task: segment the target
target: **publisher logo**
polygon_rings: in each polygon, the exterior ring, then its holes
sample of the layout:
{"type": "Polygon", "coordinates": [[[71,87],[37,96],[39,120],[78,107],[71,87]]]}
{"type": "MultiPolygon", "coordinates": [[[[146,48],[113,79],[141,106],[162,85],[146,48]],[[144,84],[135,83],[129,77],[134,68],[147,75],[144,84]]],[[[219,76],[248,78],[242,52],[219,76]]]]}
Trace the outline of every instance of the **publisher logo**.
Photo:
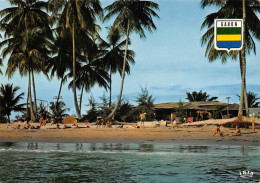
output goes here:
{"type": "Polygon", "coordinates": [[[245,178],[249,178],[253,177],[254,173],[255,172],[247,171],[241,171],[239,172],[240,176],[240,177],[245,178]]]}

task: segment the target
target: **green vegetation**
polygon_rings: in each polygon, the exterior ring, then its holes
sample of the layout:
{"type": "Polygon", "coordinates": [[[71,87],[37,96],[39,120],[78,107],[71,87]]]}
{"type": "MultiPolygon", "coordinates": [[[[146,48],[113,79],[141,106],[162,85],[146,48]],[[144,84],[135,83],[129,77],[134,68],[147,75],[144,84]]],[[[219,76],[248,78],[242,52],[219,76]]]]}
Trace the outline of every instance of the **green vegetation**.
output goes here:
{"type": "MultiPolygon", "coordinates": [[[[157,29],[153,19],[158,18],[159,5],[153,1],[131,0],[116,0],[102,10],[101,0],[50,0],[46,1],[36,0],[9,0],[11,6],[0,11],[0,28],[4,35],[0,35],[1,43],[0,74],[4,73],[10,78],[18,72],[21,77],[28,76],[28,86],[25,118],[34,121],[40,116],[47,115],[46,108],[41,104],[37,107],[37,82],[34,78],[35,74],[43,74],[49,79],[56,77],[61,81],[56,101],[51,102],[50,108],[53,116],[58,121],[64,116],[67,109],[64,102],[60,101],[62,89],[65,82],[69,83],[69,87],[73,92],[73,98],[77,116],[79,120],[84,119],[95,121],[98,116],[109,119],[114,118],[121,121],[137,121],[140,112],[145,112],[148,120],[152,120],[155,118],[153,109],[154,99],[148,92],[147,88],[141,88],[141,92],[135,101],[138,107],[134,107],[127,101],[122,98],[125,75],[131,73],[131,65],[135,63],[135,51],[128,48],[131,44],[130,35],[135,33],[142,38],[146,38],[146,31],[152,32],[157,29]],[[97,85],[109,92],[109,98],[101,97],[101,104],[96,103],[92,95],[89,100],[90,109],[87,111],[87,115],[82,115],[83,95],[91,92],[92,88],[97,85]],[[116,104],[112,100],[112,76],[118,72],[121,76],[120,90],[116,104]],[[108,33],[104,39],[99,34],[102,26],[96,23],[107,21],[113,17],[113,22],[108,27],[108,33]],[[3,59],[7,59],[6,70],[2,71],[3,59]],[[78,100],[77,92],[80,92],[78,100]]],[[[215,6],[219,10],[206,16],[201,28],[207,29],[201,40],[201,44],[206,46],[205,54],[210,62],[220,59],[224,64],[229,59],[239,60],[242,79],[239,116],[244,105],[245,108],[258,106],[258,96],[251,92],[247,93],[246,84],[246,55],[256,51],[255,40],[260,40],[260,21],[257,15],[260,11],[260,2],[256,0],[201,0],[201,7],[215,6]],[[245,23],[244,32],[244,49],[240,51],[216,51],[214,47],[214,21],[218,18],[243,18],[245,23]]],[[[9,118],[12,111],[20,111],[22,106],[19,102],[22,97],[23,93],[15,97],[15,94],[19,88],[12,85],[1,85],[1,102],[0,119],[9,118]]],[[[213,97],[202,91],[186,92],[188,101],[215,101],[219,97],[213,97]]],[[[179,108],[179,117],[183,117],[183,105],[180,101],[179,108]]]]}
{"type": "Polygon", "coordinates": [[[137,108],[138,113],[141,114],[142,112],[146,113],[146,119],[149,120],[154,120],[155,117],[153,109],[154,105],[154,103],[155,97],[154,99],[152,95],[149,95],[147,88],[142,88],[141,86],[141,92],[135,101],[136,101],[138,105],[137,108]]]}
{"type": "Polygon", "coordinates": [[[54,118],[55,122],[59,122],[57,123],[61,122],[64,117],[68,115],[69,114],[64,113],[67,111],[69,111],[69,109],[64,107],[66,106],[64,102],[60,101],[58,102],[50,102],[50,109],[52,118],[54,118]]]}
{"type": "MultiPolygon", "coordinates": [[[[0,120],[4,119],[4,117],[7,117],[8,119],[9,124],[10,122],[10,116],[12,111],[19,112],[23,110],[23,104],[18,104],[21,99],[23,99],[23,97],[24,93],[21,93],[16,96],[17,91],[21,88],[17,87],[13,87],[13,84],[8,84],[4,85],[2,84],[0,88],[0,120]]],[[[0,122],[2,122],[1,120],[0,122]]]]}
{"type": "MultiPolygon", "coordinates": [[[[248,92],[247,95],[248,101],[247,99],[248,103],[248,107],[250,108],[254,108],[258,107],[258,105],[260,102],[257,101],[260,99],[258,96],[257,98],[257,94],[252,92],[248,92]]],[[[238,94],[237,96],[240,98],[240,97],[238,94]]]]}
{"type": "Polygon", "coordinates": [[[191,92],[193,93],[187,92],[186,93],[187,97],[185,98],[190,101],[188,102],[201,101],[214,101],[218,99],[218,97],[210,97],[209,93],[208,95],[207,92],[202,92],[202,90],[198,92],[196,91],[191,92]]]}
{"type": "Polygon", "coordinates": [[[213,60],[221,59],[224,64],[228,58],[235,59],[239,58],[240,67],[242,84],[241,85],[241,89],[240,106],[238,115],[241,116],[242,114],[243,107],[245,104],[246,112],[247,117],[248,115],[248,106],[246,86],[246,75],[245,77],[246,69],[246,54],[250,54],[252,50],[256,55],[256,49],[254,39],[255,38],[259,40],[260,38],[260,21],[256,15],[260,10],[260,2],[257,0],[252,0],[248,1],[244,0],[225,0],[221,1],[217,0],[201,0],[201,7],[204,8],[208,6],[215,6],[219,8],[219,10],[206,16],[201,28],[207,28],[206,33],[202,36],[201,41],[202,45],[207,45],[205,54],[208,58],[210,62],[215,61],[213,60]],[[229,52],[223,51],[219,51],[215,50],[214,45],[214,19],[224,19],[227,18],[243,18],[244,24],[244,48],[240,51],[233,51],[229,52]]]}
{"type": "Polygon", "coordinates": [[[151,1],[143,1],[137,0],[133,1],[123,0],[118,0],[113,3],[105,8],[108,12],[103,20],[107,20],[114,16],[116,16],[115,20],[113,24],[113,28],[119,26],[126,36],[125,51],[124,57],[123,68],[121,74],[121,87],[117,102],[114,108],[111,113],[107,118],[112,118],[120,104],[122,95],[125,75],[125,70],[127,54],[128,48],[129,36],[131,32],[135,32],[140,35],[141,38],[146,38],[145,30],[151,31],[157,29],[153,21],[153,17],[160,18],[154,10],[159,10],[158,4],[151,1]]]}

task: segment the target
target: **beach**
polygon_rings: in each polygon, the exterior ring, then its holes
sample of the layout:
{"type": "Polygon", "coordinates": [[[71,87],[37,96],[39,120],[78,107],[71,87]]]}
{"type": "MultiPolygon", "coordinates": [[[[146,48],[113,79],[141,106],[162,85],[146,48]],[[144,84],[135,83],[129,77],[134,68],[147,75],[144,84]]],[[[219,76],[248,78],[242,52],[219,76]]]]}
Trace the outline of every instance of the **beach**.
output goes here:
{"type": "MultiPolygon", "coordinates": [[[[55,129],[49,129],[57,126],[48,124],[40,129],[13,129],[18,123],[13,124],[0,124],[0,142],[46,142],[69,143],[168,143],[172,144],[209,145],[237,145],[256,146],[260,146],[260,134],[259,129],[256,129],[256,133],[252,133],[252,129],[241,128],[242,136],[231,136],[227,135],[235,132],[235,128],[230,128],[220,127],[224,135],[223,137],[217,136],[213,136],[213,132],[216,127],[215,125],[205,125],[200,127],[194,126],[176,126],[173,128],[169,127],[143,128],[137,128],[133,125],[126,125],[122,128],[118,128],[118,125],[113,125],[112,128],[100,127],[97,128],[96,125],[89,125],[89,128],[86,128],[87,125],[83,123],[79,123],[79,128],[55,129]]],[[[37,125],[40,123],[36,123],[33,125],[37,125]]]]}

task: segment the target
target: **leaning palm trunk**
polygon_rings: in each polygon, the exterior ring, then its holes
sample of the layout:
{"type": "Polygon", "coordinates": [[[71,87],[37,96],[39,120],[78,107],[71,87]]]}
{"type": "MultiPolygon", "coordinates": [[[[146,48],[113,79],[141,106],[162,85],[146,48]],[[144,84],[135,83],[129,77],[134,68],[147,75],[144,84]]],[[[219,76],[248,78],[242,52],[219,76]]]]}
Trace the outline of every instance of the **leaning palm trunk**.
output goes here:
{"type": "Polygon", "coordinates": [[[31,71],[32,77],[33,90],[34,94],[34,111],[35,117],[37,120],[37,100],[35,86],[34,74],[33,67],[32,68],[32,73],[31,71]]]}
{"type": "Polygon", "coordinates": [[[120,91],[116,105],[112,111],[106,118],[111,119],[114,115],[119,106],[119,103],[120,105],[123,89],[124,84],[125,70],[126,60],[128,47],[129,33],[130,29],[129,31],[130,27],[130,23],[128,20],[127,33],[126,44],[124,58],[123,67],[121,75],[121,86],[120,91]]]}
{"type": "Polygon", "coordinates": [[[76,70],[75,66],[76,68],[75,53],[75,32],[74,21],[73,19],[72,34],[73,50],[73,87],[74,99],[74,103],[76,110],[77,115],[80,120],[81,118],[81,116],[78,103],[77,99],[76,86],[76,70]]]}
{"type": "Polygon", "coordinates": [[[62,88],[63,82],[63,77],[65,76],[62,76],[60,85],[59,92],[57,98],[56,105],[57,105],[60,98],[60,96],[62,88]]]}
{"type": "Polygon", "coordinates": [[[34,123],[35,119],[35,118],[33,110],[32,98],[31,91],[31,70],[29,65],[29,97],[30,107],[31,119],[34,123]]]}

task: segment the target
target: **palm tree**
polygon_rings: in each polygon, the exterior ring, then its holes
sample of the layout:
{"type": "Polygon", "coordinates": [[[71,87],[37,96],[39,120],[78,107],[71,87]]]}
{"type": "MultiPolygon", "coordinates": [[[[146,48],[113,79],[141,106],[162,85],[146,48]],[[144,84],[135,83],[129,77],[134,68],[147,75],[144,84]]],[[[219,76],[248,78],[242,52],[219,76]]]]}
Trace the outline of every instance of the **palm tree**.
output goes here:
{"type": "Polygon", "coordinates": [[[116,16],[115,20],[113,24],[114,27],[119,26],[121,30],[123,30],[126,35],[126,44],[125,48],[124,61],[121,76],[121,87],[120,91],[116,105],[109,116],[106,118],[111,118],[115,113],[120,103],[120,102],[122,95],[124,82],[126,61],[128,46],[129,37],[130,33],[134,31],[135,32],[139,34],[141,38],[145,38],[146,37],[145,33],[145,29],[151,32],[156,29],[156,27],[153,21],[153,17],[155,17],[159,18],[159,17],[155,11],[155,10],[159,10],[159,8],[158,4],[151,1],[143,1],[137,0],[133,1],[125,0],[118,0],[113,3],[105,8],[108,12],[109,13],[105,16],[104,20],[107,20],[114,16],[116,16]]]}
{"type": "MultiPolygon", "coordinates": [[[[37,56],[41,55],[40,49],[35,49],[34,45],[35,41],[31,41],[31,35],[34,39],[36,33],[43,35],[44,34],[50,39],[52,36],[52,32],[50,28],[49,21],[49,16],[46,12],[42,11],[47,8],[47,2],[35,0],[9,0],[10,4],[14,7],[7,8],[0,11],[0,16],[3,17],[0,22],[2,28],[5,32],[5,35],[9,38],[2,42],[0,48],[4,45],[8,45],[2,52],[4,58],[7,54],[11,54],[10,59],[13,55],[13,60],[18,60],[22,61],[26,57],[37,56]]],[[[34,93],[34,100],[35,106],[34,111],[36,115],[37,112],[36,94],[34,80],[34,71],[40,71],[33,67],[37,65],[32,63],[31,59],[28,59],[28,63],[23,61],[23,67],[19,68],[23,73],[29,72],[29,84],[31,84],[31,80],[32,80],[34,93]],[[30,78],[32,74],[32,79],[30,78]]],[[[11,72],[16,69],[9,69],[9,67],[7,72],[10,77],[13,73],[11,72]],[[12,73],[11,75],[8,72],[12,73]]],[[[34,121],[34,115],[31,108],[31,116],[34,121]]],[[[29,89],[29,96],[31,99],[31,93],[29,89]]],[[[32,101],[30,99],[30,104],[32,108],[32,101]]],[[[9,58],[8,65],[10,66],[9,62],[9,58]]],[[[38,42],[36,45],[40,44],[38,42]]]]}
{"type": "Polygon", "coordinates": [[[71,63],[72,57],[72,52],[71,37],[68,33],[63,31],[63,32],[56,29],[56,34],[53,52],[54,57],[50,59],[46,66],[46,72],[49,73],[49,77],[52,78],[56,75],[59,80],[60,78],[60,85],[58,93],[56,102],[58,102],[60,98],[62,88],[63,84],[67,79],[66,75],[67,71],[72,70],[72,61],[71,63]]]}
{"type": "Polygon", "coordinates": [[[64,102],[60,101],[56,102],[50,102],[50,110],[53,117],[56,121],[56,122],[60,122],[61,121],[63,117],[68,116],[66,115],[69,115],[64,112],[69,111],[69,108],[65,108],[65,106],[66,106],[64,102]]]}
{"type": "Polygon", "coordinates": [[[45,33],[41,31],[35,30],[31,30],[27,29],[27,35],[29,35],[29,39],[25,41],[26,37],[23,33],[15,35],[15,38],[10,38],[3,41],[0,46],[7,46],[2,52],[4,59],[10,53],[10,57],[7,64],[7,68],[6,73],[10,79],[18,68],[21,77],[22,76],[29,74],[28,89],[28,93],[30,104],[31,115],[31,119],[34,121],[35,114],[32,108],[33,106],[31,90],[31,85],[33,82],[34,94],[34,110],[36,110],[36,96],[34,80],[34,72],[38,72],[43,71],[46,62],[49,58],[48,56],[49,52],[49,48],[48,48],[51,44],[48,37],[46,37],[45,33]],[[26,50],[23,50],[23,46],[27,47],[26,50]]]}
{"type": "MultiPolygon", "coordinates": [[[[247,95],[248,100],[248,104],[249,108],[253,108],[258,107],[258,105],[260,102],[257,101],[260,99],[258,96],[257,98],[257,94],[252,92],[248,92],[247,95]]],[[[240,97],[238,94],[237,96],[240,98],[240,97]]]]}
{"type": "Polygon", "coordinates": [[[245,76],[246,70],[246,53],[249,54],[252,50],[256,53],[255,43],[253,38],[260,39],[260,21],[256,15],[260,10],[260,2],[256,0],[244,1],[246,0],[213,0],[215,1],[207,0],[201,0],[201,7],[204,8],[207,6],[214,5],[220,8],[219,11],[209,14],[205,19],[202,25],[202,28],[206,27],[208,29],[201,39],[202,45],[207,44],[206,51],[206,55],[211,62],[219,58],[221,58],[224,63],[228,57],[235,59],[239,56],[240,63],[241,77],[242,82],[241,87],[241,94],[240,103],[239,114],[237,115],[242,115],[242,107],[245,102],[247,114],[248,114],[247,100],[246,89],[246,80],[245,76]],[[244,22],[244,48],[241,52],[233,51],[228,53],[224,51],[216,51],[214,47],[214,19],[218,18],[243,18],[244,22]]]}
{"type": "MultiPolygon", "coordinates": [[[[96,48],[96,50],[91,52],[86,56],[82,56],[81,59],[81,64],[77,62],[76,67],[78,71],[77,70],[76,82],[76,86],[79,90],[81,87],[81,91],[79,104],[80,114],[81,112],[81,107],[82,103],[83,91],[89,92],[92,87],[97,83],[100,87],[104,87],[106,89],[108,88],[109,76],[106,70],[102,67],[103,63],[101,62],[103,62],[102,57],[103,59],[103,51],[96,48]]],[[[69,87],[73,87],[73,82],[69,83],[69,87]]],[[[71,76],[74,74],[71,72],[67,75],[71,76]]]]}
{"type": "Polygon", "coordinates": [[[24,92],[16,96],[16,92],[21,88],[17,87],[13,87],[13,84],[7,84],[5,85],[1,84],[0,91],[0,111],[3,115],[8,117],[8,121],[10,124],[10,116],[12,111],[18,112],[23,110],[23,104],[18,104],[21,99],[23,99],[24,92]]]}
{"type": "Polygon", "coordinates": [[[76,51],[81,54],[81,52],[85,53],[89,51],[88,46],[92,44],[91,35],[96,34],[96,15],[102,16],[102,9],[99,0],[91,0],[93,1],[85,0],[49,0],[49,8],[53,11],[54,15],[61,12],[58,22],[58,27],[62,27],[62,31],[68,31],[71,33],[72,39],[73,74],[73,84],[74,102],[76,110],[77,115],[79,119],[81,118],[80,111],[77,99],[76,86],[76,51]],[[75,46],[75,42],[77,43],[77,47],[75,46]],[[75,34],[77,36],[75,39],[75,34]]]}
{"type": "Polygon", "coordinates": [[[208,95],[207,92],[202,92],[202,90],[198,91],[200,92],[194,91],[191,93],[190,92],[186,92],[187,98],[185,98],[191,102],[198,101],[214,101],[218,99],[218,97],[210,97],[209,93],[208,95]]]}
{"type": "MultiPolygon", "coordinates": [[[[2,59],[0,57],[0,67],[3,66],[2,59]]],[[[0,74],[3,74],[1,70],[0,68],[0,74]]],[[[0,38],[2,38],[2,35],[0,33],[0,38]]]]}
{"type": "MultiPolygon", "coordinates": [[[[121,41],[122,35],[122,34],[119,27],[115,27],[111,26],[109,29],[109,33],[107,37],[107,42],[101,39],[100,38],[101,42],[100,45],[101,49],[105,49],[106,50],[106,54],[103,58],[105,66],[109,71],[110,79],[109,85],[110,92],[109,103],[109,107],[111,107],[112,84],[112,73],[117,73],[117,72],[121,73],[123,65],[124,59],[124,48],[123,48],[126,43],[126,40],[121,41]]],[[[128,74],[130,74],[130,63],[133,64],[135,63],[134,58],[135,53],[131,50],[127,50],[127,58],[126,62],[125,71],[128,74]]],[[[131,44],[130,39],[128,42],[129,46],[131,44]]]]}

